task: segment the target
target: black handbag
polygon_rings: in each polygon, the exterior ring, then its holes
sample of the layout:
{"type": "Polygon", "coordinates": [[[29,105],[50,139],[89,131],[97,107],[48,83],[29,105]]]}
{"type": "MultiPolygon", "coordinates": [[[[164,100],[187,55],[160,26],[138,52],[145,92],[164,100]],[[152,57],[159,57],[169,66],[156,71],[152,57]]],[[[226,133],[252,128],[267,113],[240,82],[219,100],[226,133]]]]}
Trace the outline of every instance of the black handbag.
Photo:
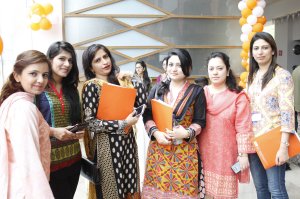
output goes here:
{"type": "Polygon", "coordinates": [[[87,158],[82,157],[81,164],[81,175],[83,176],[91,182],[96,185],[100,184],[100,172],[98,168],[96,163],[92,161],[87,158]]]}

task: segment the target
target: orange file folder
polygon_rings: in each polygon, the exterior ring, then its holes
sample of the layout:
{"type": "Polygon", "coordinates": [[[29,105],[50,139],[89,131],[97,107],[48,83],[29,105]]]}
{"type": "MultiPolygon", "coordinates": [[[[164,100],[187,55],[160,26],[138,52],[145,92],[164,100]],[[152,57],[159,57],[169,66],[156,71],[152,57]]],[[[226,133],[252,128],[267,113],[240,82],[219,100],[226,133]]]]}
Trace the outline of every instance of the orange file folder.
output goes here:
{"type": "Polygon", "coordinates": [[[136,96],[136,89],[132,88],[120,87],[122,86],[106,83],[102,86],[100,97],[97,114],[97,118],[103,120],[124,120],[132,111],[133,113],[134,104],[136,96]]]}
{"type": "Polygon", "coordinates": [[[166,132],[166,128],[169,128],[167,129],[172,130],[173,129],[172,124],[172,119],[173,109],[171,106],[164,102],[160,100],[152,99],[151,102],[153,119],[159,131],[164,132],[166,132]]]}
{"type": "MultiPolygon", "coordinates": [[[[275,161],[277,152],[280,146],[282,133],[280,132],[281,128],[280,126],[278,127],[273,129],[266,133],[254,138],[253,140],[254,146],[259,157],[265,169],[271,168],[271,167],[275,166],[275,161]]],[[[294,134],[290,134],[289,141],[288,153],[290,158],[300,153],[300,141],[299,137],[296,133],[294,134]]]]}

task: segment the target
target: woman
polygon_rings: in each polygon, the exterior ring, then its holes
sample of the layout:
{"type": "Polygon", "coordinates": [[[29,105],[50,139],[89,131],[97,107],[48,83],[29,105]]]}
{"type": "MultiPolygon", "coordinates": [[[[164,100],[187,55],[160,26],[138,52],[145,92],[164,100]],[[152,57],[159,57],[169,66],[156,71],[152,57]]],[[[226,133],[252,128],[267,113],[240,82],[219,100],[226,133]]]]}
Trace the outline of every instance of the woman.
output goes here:
{"type": "Polygon", "coordinates": [[[106,199],[115,198],[140,198],[139,171],[137,153],[137,147],[134,135],[131,127],[138,121],[138,117],[134,117],[132,112],[125,120],[100,120],[96,118],[99,100],[101,100],[100,92],[103,84],[108,83],[130,87],[135,87],[137,90],[137,96],[135,106],[139,106],[146,103],[145,93],[142,84],[136,82],[134,86],[125,77],[124,81],[118,80],[116,75],[119,71],[109,50],[104,46],[100,44],[93,44],[86,49],[83,54],[83,64],[85,75],[88,80],[84,83],[82,96],[84,119],[89,121],[88,131],[85,138],[85,145],[88,158],[95,161],[100,169],[100,185],[95,186],[90,183],[89,192],[89,198],[102,198],[106,199]]]}
{"type": "Polygon", "coordinates": [[[169,54],[170,56],[168,60],[167,71],[170,81],[153,88],[148,98],[149,100],[154,98],[159,99],[167,103],[173,107],[173,120],[174,125],[172,131],[160,132],[157,128],[152,116],[151,106],[150,102],[144,115],[144,119],[149,136],[152,140],[149,145],[147,158],[146,171],[143,188],[142,198],[204,198],[204,182],[200,156],[198,150],[198,145],[195,136],[198,135],[205,126],[205,112],[206,102],[203,90],[200,86],[194,84],[190,84],[187,79],[191,72],[192,68],[192,61],[188,52],[184,49],[174,49],[169,54]],[[166,148],[164,145],[172,145],[166,148]]]}
{"type": "Polygon", "coordinates": [[[34,104],[34,96],[42,93],[48,81],[49,72],[50,68],[50,64],[47,58],[43,53],[33,50],[22,52],[18,57],[14,65],[13,71],[4,85],[1,92],[0,99],[0,171],[1,175],[0,180],[0,185],[1,189],[0,194],[0,199],[21,198],[30,198],[34,199],[47,198],[54,198],[48,182],[50,170],[50,142],[49,138],[50,128],[39,111],[34,104]]]}
{"type": "Polygon", "coordinates": [[[289,134],[293,132],[295,127],[294,110],[294,100],[293,91],[294,87],[292,78],[289,72],[280,67],[276,62],[277,56],[277,47],[273,37],[268,33],[260,32],[255,34],[250,43],[250,69],[248,79],[248,92],[251,102],[251,106],[253,130],[255,136],[263,134],[276,127],[281,126],[281,130],[282,134],[281,143],[276,156],[276,166],[269,169],[265,170],[257,154],[250,155],[250,167],[257,193],[257,199],[263,199],[278,198],[288,198],[288,196],[285,185],[285,172],[286,162],[289,158],[288,151],[289,134]]]}
{"type": "Polygon", "coordinates": [[[167,78],[166,68],[167,64],[168,56],[166,57],[162,60],[162,67],[164,71],[164,72],[157,77],[156,82],[158,84],[161,82],[166,80],[167,78]]]}
{"type": "Polygon", "coordinates": [[[137,81],[141,82],[146,90],[147,94],[150,90],[151,84],[151,80],[148,75],[147,67],[145,62],[141,60],[140,60],[136,62],[135,69],[134,77],[137,81]]]}
{"type": "Polygon", "coordinates": [[[241,182],[249,182],[249,166],[248,153],[254,152],[251,142],[252,132],[250,108],[250,103],[246,93],[242,91],[242,88],[237,85],[235,77],[230,66],[230,59],[225,53],[219,52],[212,52],[207,60],[208,74],[211,84],[204,87],[205,94],[207,102],[207,109],[206,116],[207,122],[206,127],[198,137],[200,153],[203,159],[203,167],[205,179],[206,194],[207,198],[221,199],[238,198],[238,180],[241,182]],[[238,160],[242,172],[236,174],[231,168],[238,160]]]}
{"type": "MultiPolygon", "coordinates": [[[[45,119],[51,127],[66,127],[74,125],[81,122],[80,104],[80,100],[77,87],[79,81],[78,70],[75,51],[72,45],[66,42],[59,41],[52,44],[48,49],[47,55],[52,64],[52,72],[46,90],[36,98],[36,103],[38,107],[45,119]]],[[[51,139],[51,164],[50,185],[56,199],[72,199],[75,193],[79,179],[80,171],[81,167],[80,163],[81,157],[80,145],[78,139],[81,136],[65,130],[60,133],[55,134],[51,139]]]]}

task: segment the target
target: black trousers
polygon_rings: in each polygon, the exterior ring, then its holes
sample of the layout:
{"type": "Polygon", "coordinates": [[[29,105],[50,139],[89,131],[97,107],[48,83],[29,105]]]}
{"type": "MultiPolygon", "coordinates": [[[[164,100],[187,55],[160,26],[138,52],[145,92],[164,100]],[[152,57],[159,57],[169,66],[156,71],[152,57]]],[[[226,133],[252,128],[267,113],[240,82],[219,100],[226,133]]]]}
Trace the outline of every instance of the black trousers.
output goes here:
{"type": "Polygon", "coordinates": [[[76,162],[78,163],[75,163],[69,167],[64,168],[54,172],[51,172],[50,177],[50,185],[55,199],[73,199],[74,195],[75,194],[79,179],[81,166],[80,161],[76,162]]]}

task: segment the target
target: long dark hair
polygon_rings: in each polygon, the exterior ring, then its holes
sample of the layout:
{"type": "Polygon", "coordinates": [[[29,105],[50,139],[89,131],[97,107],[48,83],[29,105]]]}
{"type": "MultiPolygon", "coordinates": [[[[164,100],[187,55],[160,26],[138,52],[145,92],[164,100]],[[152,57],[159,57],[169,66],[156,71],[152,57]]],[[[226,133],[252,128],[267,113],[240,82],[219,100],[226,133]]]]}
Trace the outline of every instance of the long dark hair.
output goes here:
{"type": "MultiPolygon", "coordinates": [[[[145,62],[141,60],[138,60],[135,65],[135,67],[138,63],[139,64],[143,67],[144,71],[143,69],[143,83],[147,91],[149,91],[150,87],[151,81],[148,75],[147,67],[145,62]]],[[[138,75],[136,71],[136,69],[134,74],[138,75]]]]}
{"type": "Polygon", "coordinates": [[[222,60],[226,67],[226,69],[228,72],[228,76],[226,76],[226,80],[225,83],[229,90],[237,93],[241,92],[243,89],[242,87],[238,86],[235,76],[230,66],[230,59],[228,55],[222,52],[212,52],[207,59],[207,65],[208,67],[208,62],[213,58],[220,58],[222,60]]]}
{"type": "MultiPolygon", "coordinates": [[[[192,70],[192,61],[191,57],[189,53],[186,49],[173,49],[168,53],[168,57],[167,62],[168,63],[171,56],[178,56],[179,59],[181,63],[181,68],[185,77],[189,77],[192,70]]],[[[157,94],[158,96],[163,95],[169,91],[170,82],[172,81],[168,80],[164,82],[162,81],[160,85],[159,86],[157,94]]],[[[168,64],[167,67],[168,69],[168,64]]]]}
{"type": "MultiPolygon", "coordinates": [[[[50,45],[47,52],[47,56],[51,61],[63,51],[65,51],[71,54],[72,62],[72,67],[70,71],[67,76],[62,79],[62,87],[63,93],[67,99],[70,103],[70,121],[72,125],[80,122],[81,121],[80,104],[79,94],[77,88],[79,81],[79,72],[78,68],[76,55],[75,51],[73,47],[70,43],[62,41],[58,41],[50,45]]],[[[50,78],[52,79],[52,75],[50,78]]]]}
{"type": "Polygon", "coordinates": [[[13,72],[9,75],[8,79],[2,88],[0,98],[0,105],[11,95],[17,92],[24,92],[24,90],[21,84],[22,83],[17,82],[14,77],[14,73],[21,75],[24,69],[28,66],[32,64],[43,63],[47,63],[49,70],[50,75],[51,73],[51,64],[47,58],[46,55],[39,51],[35,50],[27,50],[29,51],[25,51],[17,56],[13,69],[13,72]]]}
{"type": "Polygon", "coordinates": [[[268,83],[273,77],[274,76],[276,67],[278,66],[277,61],[277,46],[275,41],[271,34],[264,32],[257,32],[253,37],[250,43],[250,53],[249,62],[250,66],[248,78],[248,84],[251,85],[253,81],[254,77],[254,74],[258,71],[259,67],[258,63],[255,60],[252,53],[254,42],[260,39],[261,39],[267,42],[271,47],[273,53],[272,54],[272,59],[269,67],[267,71],[264,75],[262,81],[262,87],[261,89],[265,88],[265,87],[268,83]]]}
{"type": "Polygon", "coordinates": [[[96,77],[95,73],[92,70],[92,62],[98,50],[102,49],[109,57],[111,61],[112,67],[111,65],[111,70],[108,76],[108,82],[111,83],[120,85],[116,76],[116,75],[119,71],[119,67],[116,65],[115,61],[107,47],[101,44],[93,44],[87,48],[84,52],[82,56],[82,60],[85,76],[87,80],[91,79],[96,77]]]}

